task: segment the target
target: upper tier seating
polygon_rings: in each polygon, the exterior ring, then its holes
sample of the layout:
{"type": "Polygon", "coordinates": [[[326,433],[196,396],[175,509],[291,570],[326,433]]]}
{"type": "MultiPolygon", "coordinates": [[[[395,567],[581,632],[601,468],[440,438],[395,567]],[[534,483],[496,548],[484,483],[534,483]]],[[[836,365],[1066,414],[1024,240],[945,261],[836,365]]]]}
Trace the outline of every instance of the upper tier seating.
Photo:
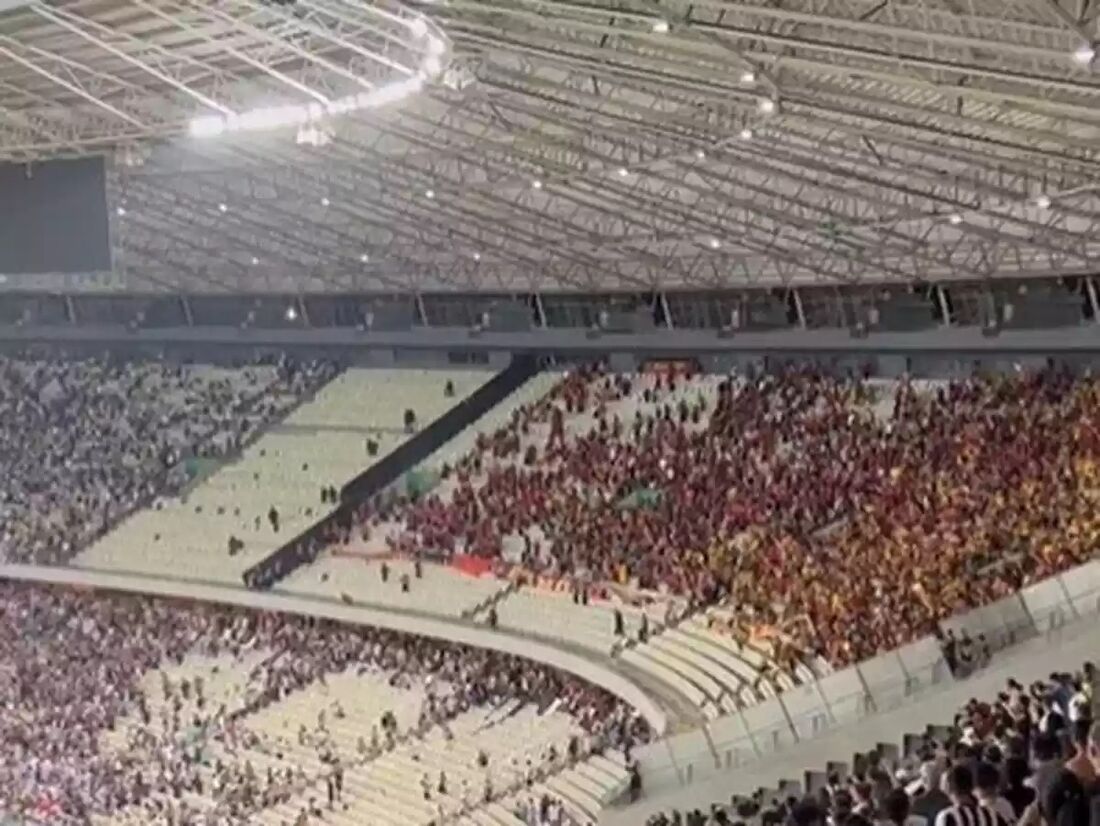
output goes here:
{"type": "Polygon", "coordinates": [[[240,369],[148,363],[1,357],[0,362],[0,473],[6,481],[0,500],[0,560],[61,564],[111,529],[115,523],[156,496],[173,493],[186,484],[195,464],[235,451],[268,422],[284,414],[332,372],[326,364],[252,366],[240,369]]]}
{"type": "Polygon", "coordinates": [[[0,583],[0,708],[14,712],[0,715],[0,814],[99,824],[211,824],[430,823],[442,811],[456,817],[478,818],[516,793],[528,777],[553,790],[578,812],[590,811],[622,789],[624,758],[613,753],[649,739],[644,721],[608,694],[540,665],[502,654],[365,627],[216,606],[0,583]],[[590,753],[606,751],[607,758],[583,764],[590,753]],[[446,772],[445,791],[438,790],[440,772],[446,772]]]}
{"type": "Polygon", "coordinates": [[[409,438],[404,422],[405,410],[415,411],[418,427],[426,425],[473,392],[490,377],[485,371],[453,371],[352,369],[341,374],[285,420],[247,448],[239,459],[227,464],[178,498],[159,498],[154,505],[132,516],[76,559],[78,565],[239,583],[243,570],[268,555],[337,506],[330,497],[321,498],[322,489],[342,486],[409,438]],[[240,543],[231,555],[228,544],[231,536],[240,543]],[[377,445],[374,457],[367,452],[368,439],[377,445]],[[454,386],[453,397],[444,393],[448,381],[454,386]],[[270,518],[277,513],[278,525],[270,518]]]}
{"type": "MultiPolygon", "coordinates": [[[[1088,559],[1100,538],[1096,453],[1100,450],[1100,383],[1055,372],[945,382],[838,379],[807,368],[758,377],[722,377],[672,372],[624,376],[586,369],[569,375],[542,398],[513,408],[506,425],[477,439],[473,451],[444,469],[444,478],[429,495],[392,501],[377,499],[361,506],[355,540],[381,551],[446,557],[459,553],[489,558],[500,574],[564,581],[569,588],[603,589],[606,582],[648,595],[682,597],[696,607],[721,603],[727,616],[711,628],[742,643],[769,638],[786,675],[797,680],[800,664],[842,666],[936,631],[938,621],[1088,559]]],[[[501,625],[548,635],[603,652],[612,640],[600,606],[571,614],[574,606],[525,586],[496,606],[501,625]]],[[[719,664],[718,687],[677,662],[715,659],[699,642],[673,635],[625,655],[653,669],[677,670],[719,708],[728,694],[743,695],[734,663],[719,664]]]]}

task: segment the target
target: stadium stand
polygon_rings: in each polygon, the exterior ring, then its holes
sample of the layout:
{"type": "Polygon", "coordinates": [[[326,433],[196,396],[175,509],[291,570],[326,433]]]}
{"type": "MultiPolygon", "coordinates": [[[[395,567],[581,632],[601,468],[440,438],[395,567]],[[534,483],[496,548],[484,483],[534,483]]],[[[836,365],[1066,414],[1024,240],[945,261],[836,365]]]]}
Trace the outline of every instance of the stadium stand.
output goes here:
{"type": "Polygon", "coordinates": [[[588,823],[599,804],[619,793],[627,779],[630,750],[650,737],[643,719],[611,696],[541,665],[500,654],[363,627],[349,627],[326,621],[141,597],[105,595],[16,583],[0,583],[0,648],[6,668],[0,688],[8,712],[0,718],[0,812],[62,822],[208,824],[247,823],[441,823],[444,819],[485,824],[487,813],[509,812],[517,797],[548,798],[575,823],[588,823]]]}
{"type": "Polygon", "coordinates": [[[0,469],[6,481],[0,507],[0,559],[53,564],[63,563],[108,532],[118,522],[156,497],[180,492],[203,465],[237,451],[272,420],[284,415],[333,372],[329,364],[283,362],[232,369],[209,366],[176,366],[165,363],[0,356],[0,469]]]}
{"type": "Polygon", "coordinates": [[[137,513],[78,557],[76,563],[84,566],[235,582],[250,565],[268,555],[337,506],[340,487],[413,435],[421,425],[428,423],[477,389],[491,375],[483,371],[352,369],[341,373],[306,403],[248,447],[239,458],[224,465],[179,496],[162,496],[146,510],[137,513]]]}
{"type": "MultiPolygon", "coordinates": [[[[707,636],[730,634],[735,642],[720,659],[760,649],[791,680],[858,661],[938,630],[938,623],[966,608],[988,603],[1090,558],[1100,529],[1096,516],[1097,384],[1056,371],[945,382],[888,382],[831,377],[811,368],[789,368],[772,375],[721,377],[674,369],[627,376],[587,368],[570,374],[539,399],[517,406],[506,425],[475,440],[474,450],[443,470],[443,481],[429,494],[363,503],[357,528],[341,539],[388,553],[485,558],[497,574],[518,583],[493,606],[500,627],[535,632],[604,652],[619,636],[638,641],[640,612],[625,606],[623,634],[615,634],[611,613],[616,602],[639,602],[651,625],[709,606],[707,636]],[[851,621],[870,611],[869,622],[851,621]]],[[[696,617],[691,626],[627,654],[664,669],[706,654],[696,617]]],[[[709,676],[697,678],[702,694],[719,707],[725,695],[709,676]]]]}

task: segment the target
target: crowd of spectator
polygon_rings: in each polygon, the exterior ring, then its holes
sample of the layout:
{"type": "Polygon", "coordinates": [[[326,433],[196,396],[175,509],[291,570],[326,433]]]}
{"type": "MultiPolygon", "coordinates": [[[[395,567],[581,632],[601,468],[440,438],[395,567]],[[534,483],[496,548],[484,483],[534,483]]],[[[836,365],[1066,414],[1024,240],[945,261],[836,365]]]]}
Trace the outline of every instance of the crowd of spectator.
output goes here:
{"type": "Polygon", "coordinates": [[[107,359],[19,358],[0,356],[0,474],[6,480],[0,493],[0,561],[58,564],[66,562],[131,512],[159,495],[175,493],[188,481],[187,459],[219,457],[237,450],[265,423],[280,416],[335,373],[332,364],[319,362],[300,364],[286,360],[234,370],[197,369],[161,362],[123,362],[107,359]]]}
{"type": "Polygon", "coordinates": [[[823,787],[807,797],[758,795],[711,806],[709,810],[674,811],[650,817],[646,826],[827,826],[1100,826],[1100,672],[1088,662],[1077,674],[1059,673],[1026,687],[1011,679],[993,701],[970,700],[957,714],[953,725],[913,745],[912,753],[894,762],[879,751],[857,756],[850,775],[829,774],[823,787]]]}
{"type": "MultiPolygon", "coordinates": [[[[386,675],[393,686],[421,686],[427,693],[414,736],[469,709],[518,701],[571,714],[586,733],[586,742],[568,745],[580,755],[614,749],[626,751],[650,738],[644,718],[609,694],[548,667],[508,655],[369,627],[341,625],[330,621],[227,607],[0,582],[0,813],[84,825],[96,817],[138,812],[137,822],[189,826],[249,823],[249,813],[285,801],[308,783],[299,767],[261,774],[243,756],[235,762],[223,756],[264,747],[247,727],[248,717],[329,676],[351,670],[386,675]],[[163,682],[164,704],[156,714],[140,682],[144,674],[183,662],[188,655],[255,659],[238,703],[230,707],[208,699],[201,681],[163,682]],[[109,747],[107,736],[126,722],[125,748],[109,747]],[[191,803],[196,795],[210,802],[201,814],[191,803]],[[212,761],[208,747],[214,743],[220,756],[212,761]]],[[[398,734],[385,713],[380,721],[381,741],[359,746],[363,760],[393,746],[398,734]]],[[[310,822],[311,805],[303,808],[301,823],[310,822]]],[[[332,795],[343,782],[333,779],[332,795]]]]}
{"type": "Polygon", "coordinates": [[[842,666],[935,631],[939,621],[1091,558],[1100,535],[1096,458],[1100,445],[1100,383],[1055,370],[1032,374],[978,376],[949,383],[874,383],[861,376],[834,377],[809,367],[791,367],[766,375],[737,375],[716,382],[685,369],[619,376],[594,367],[569,374],[547,397],[517,410],[508,426],[481,436],[474,451],[444,471],[444,494],[366,502],[352,531],[366,537],[395,520],[403,529],[386,540],[398,553],[478,554],[496,560],[501,570],[518,568],[583,583],[610,582],[686,595],[697,605],[726,599],[737,615],[729,630],[737,634],[761,627],[776,631],[801,650],[842,666]],[[517,537],[523,544],[519,555],[509,552],[517,537]],[[572,422],[591,422],[567,433],[572,422]]]}

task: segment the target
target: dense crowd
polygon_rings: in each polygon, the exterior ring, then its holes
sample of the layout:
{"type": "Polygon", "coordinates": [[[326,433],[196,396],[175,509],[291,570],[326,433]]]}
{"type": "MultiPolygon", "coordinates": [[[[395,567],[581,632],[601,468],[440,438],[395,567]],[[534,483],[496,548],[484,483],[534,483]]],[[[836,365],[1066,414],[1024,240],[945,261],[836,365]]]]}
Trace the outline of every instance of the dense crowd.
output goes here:
{"type": "Polygon", "coordinates": [[[651,817],[646,826],[728,826],[751,823],[763,826],[1010,826],[1100,826],[1100,672],[1089,662],[1078,674],[1054,673],[1049,679],[1026,687],[1011,679],[993,701],[970,700],[956,716],[954,725],[916,745],[912,754],[894,762],[877,751],[857,757],[850,776],[828,775],[826,785],[812,796],[734,798],[728,805],[714,805],[708,810],[676,811],[651,817]]]}
{"type": "MultiPolygon", "coordinates": [[[[309,782],[298,769],[264,774],[254,770],[245,755],[235,762],[223,756],[264,747],[247,728],[247,717],[328,676],[352,669],[388,675],[393,685],[425,687],[427,695],[417,728],[420,733],[469,709],[517,700],[570,713],[587,734],[577,753],[616,749],[627,751],[650,736],[644,719],[610,695],[553,669],[508,655],[366,627],[346,626],[323,620],[132,596],[113,596],[0,581],[0,813],[44,817],[52,822],[84,824],[94,816],[140,811],[137,821],[185,826],[248,823],[248,814],[286,800],[309,782]],[[156,714],[139,683],[144,673],[182,662],[188,654],[240,658],[262,655],[250,672],[239,703],[232,707],[207,700],[200,681],[162,684],[166,710],[156,714]],[[126,747],[110,747],[108,739],[127,720],[126,747]],[[209,809],[201,814],[188,802],[196,795],[210,802],[209,809]],[[212,761],[207,746],[214,744],[222,756],[212,761]]],[[[382,719],[383,741],[359,745],[363,759],[391,746],[399,733],[382,719]]]]}
{"type": "Polygon", "coordinates": [[[547,397],[517,410],[508,426],[480,438],[474,450],[446,472],[447,494],[365,503],[354,530],[366,536],[390,519],[404,528],[390,543],[395,551],[476,554],[535,572],[583,582],[611,581],[687,595],[699,605],[726,599],[737,611],[733,632],[762,627],[776,630],[798,647],[842,666],[933,632],[941,619],[1000,597],[1092,557],[1100,532],[1096,457],[1100,447],[1100,383],[1055,371],[922,385],[902,379],[887,397],[883,386],[854,375],[839,379],[810,368],[790,368],[770,375],[729,377],[714,385],[686,371],[615,376],[595,367],[570,374],[547,397]],[[566,437],[566,422],[585,416],[593,426],[566,437]],[[524,543],[518,557],[508,551],[517,536],[524,543]]]}
{"type": "Polygon", "coordinates": [[[122,362],[105,359],[0,358],[0,474],[5,480],[0,496],[0,560],[58,565],[67,561],[129,513],[159,495],[174,492],[189,479],[185,459],[218,456],[238,450],[264,423],[287,412],[289,407],[332,375],[334,367],[327,363],[298,364],[287,361],[233,371],[196,371],[189,367],[157,362],[122,362]]]}

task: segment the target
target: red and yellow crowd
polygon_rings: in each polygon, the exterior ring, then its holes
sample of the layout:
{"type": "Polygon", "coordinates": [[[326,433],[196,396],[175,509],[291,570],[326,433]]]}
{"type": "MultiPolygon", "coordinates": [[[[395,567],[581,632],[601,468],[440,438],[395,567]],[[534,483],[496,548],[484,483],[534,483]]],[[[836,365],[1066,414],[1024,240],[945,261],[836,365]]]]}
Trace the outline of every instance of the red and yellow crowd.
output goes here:
{"type": "Polygon", "coordinates": [[[859,377],[836,378],[808,368],[708,382],[690,371],[617,376],[593,367],[570,374],[546,397],[517,411],[509,425],[479,439],[476,449],[444,473],[446,493],[363,505],[355,530],[367,537],[391,520],[404,527],[389,543],[396,552],[481,555],[505,570],[594,585],[607,582],[689,596],[699,605],[725,600],[736,610],[735,631],[770,629],[841,666],[934,632],[938,621],[1090,559],[1100,532],[1096,457],[1100,448],[1100,383],[1058,372],[983,376],[951,383],[875,383],[859,377]]]}

